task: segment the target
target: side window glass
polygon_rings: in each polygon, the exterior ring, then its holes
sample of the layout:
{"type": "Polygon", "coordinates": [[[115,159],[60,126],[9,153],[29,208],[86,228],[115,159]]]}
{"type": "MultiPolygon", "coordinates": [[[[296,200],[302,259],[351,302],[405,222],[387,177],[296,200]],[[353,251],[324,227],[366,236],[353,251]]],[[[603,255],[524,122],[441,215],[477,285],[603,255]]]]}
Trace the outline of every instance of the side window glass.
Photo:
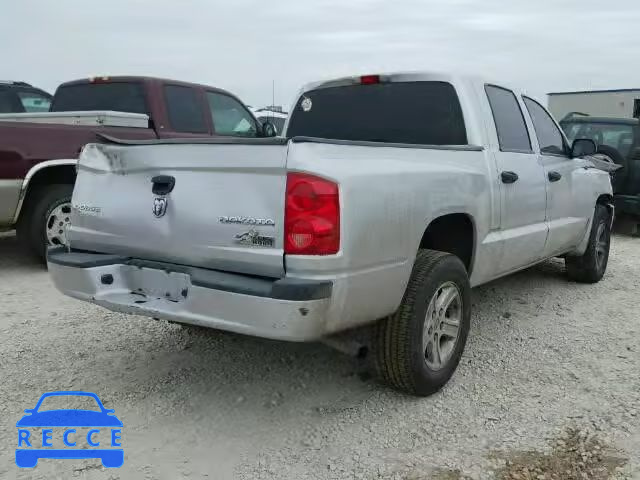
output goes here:
{"type": "Polygon", "coordinates": [[[532,153],[530,138],[522,112],[517,100],[513,92],[503,88],[491,85],[487,85],[485,88],[491,108],[497,132],[501,151],[532,153]]]}
{"type": "Polygon", "coordinates": [[[533,122],[541,153],[545,154],[566,155],[564,140],[562,134],[550,115],[542,106],[535,101],[527,97],[523,97],[526,106],[533,122]]]}
{"type": "Polygon", "coordinates": [[[25,112],[29,113],[36,112],[48,112],[51,104],[50,98],[34,92],[22,91],[18,91],[17,94],[23,107],[25,112]]]}
{"type": "Polygon", "coordinates": [[[192,133],[207,133],[207,127],[205,123],[203,112],[195,90],[189,87],[173,85],[165,85],[164,90],[169,121],[173,130],[177,132],[192,133]]]}
{"type": "Polygon", "coordinates": [[[23,113],[24,111],[17,97],[12,90],[8,90],[4,91],[0,89],[0,113],[23,113]]]}
{"type": "Polygon", "coordinates": [[[257,137],[257,132],[256,121],[246,108],[239,102],[233,98],[227,95],[215,92],[207,92],[207,96],[215,132],[218,135],[223,135],[249,137],[257,137]]]}

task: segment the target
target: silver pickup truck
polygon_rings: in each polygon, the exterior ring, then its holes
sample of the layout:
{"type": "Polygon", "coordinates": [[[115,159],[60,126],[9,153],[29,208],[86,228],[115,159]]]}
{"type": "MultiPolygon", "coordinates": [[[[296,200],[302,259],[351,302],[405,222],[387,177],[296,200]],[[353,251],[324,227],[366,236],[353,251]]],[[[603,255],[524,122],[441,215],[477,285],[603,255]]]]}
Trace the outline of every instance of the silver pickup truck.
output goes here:
{"type": "Polygon", "coordinates": [[[72,202],[70,245],[49,250],[48,267],[57,288],[67,295],[117,311],[282,340],[310,341],[370,323],[370,354],[381,378],[406,393],[428,395],[442,387],[456,370],[470,328],[470,288],[536,264],[551,257],[564,257],[569,278],[579,282],[597,282],[604,276],[608,260],[613,209],[610,177],[588,159],[597,149],[591,140],[577,140],[570,146],[559,127],[542,105],[519,91],[475,78],[441,74],[395,74],[343,78],[306,86],[296,100],[283,138],[202,139],[131,141],[105,139],[105,143],[87,145],[81,154],[72,202]]]}

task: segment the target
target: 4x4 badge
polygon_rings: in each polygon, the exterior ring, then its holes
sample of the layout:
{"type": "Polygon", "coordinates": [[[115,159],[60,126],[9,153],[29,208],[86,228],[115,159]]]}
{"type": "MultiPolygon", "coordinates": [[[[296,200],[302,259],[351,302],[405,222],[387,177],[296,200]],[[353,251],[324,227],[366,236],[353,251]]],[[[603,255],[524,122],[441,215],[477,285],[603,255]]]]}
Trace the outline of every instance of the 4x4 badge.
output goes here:
{"type": "Polygon", "coordinates": [[[166,197],[156,197],[154,200],[153,209],[153,213],[156,218],[162,218],[165,214],[167,209],[168,201],[166,197]]]}
{"type": "Polygon", "coordinates": [[[265,236],[261,235],[257,230],[251,229],[249,231],[235,235],[234,239],[236,243],[243,245],[259,246],[264,247],[275,247],[275,237],[265,236]]]}

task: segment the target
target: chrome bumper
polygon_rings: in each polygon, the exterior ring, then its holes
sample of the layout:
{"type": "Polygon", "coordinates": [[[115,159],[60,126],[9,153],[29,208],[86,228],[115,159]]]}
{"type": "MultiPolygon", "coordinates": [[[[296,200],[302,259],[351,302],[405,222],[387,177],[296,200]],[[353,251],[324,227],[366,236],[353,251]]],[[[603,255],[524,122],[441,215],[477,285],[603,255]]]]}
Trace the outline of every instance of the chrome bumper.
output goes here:
{"type": "Polygon", "coordinates": [[[63,247],[49,249],[48,259],[49,271],[55,285],[65,295],[96,304],[113,311],[145,316],[268,338],[292,341],[317,340],[326,334],[326,316],[330,303],[332,284],[327,281],[309,281],[293,279],[267,279],[170,264],[146,261],[111,255],[76,252],[66,252],[63,247]]]}

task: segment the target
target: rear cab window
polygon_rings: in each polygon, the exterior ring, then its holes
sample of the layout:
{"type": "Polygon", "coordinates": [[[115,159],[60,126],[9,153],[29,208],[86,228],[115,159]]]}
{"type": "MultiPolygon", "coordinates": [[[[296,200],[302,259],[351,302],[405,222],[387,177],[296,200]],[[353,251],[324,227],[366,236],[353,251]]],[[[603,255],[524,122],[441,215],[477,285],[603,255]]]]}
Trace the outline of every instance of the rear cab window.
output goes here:
{"type": "Polygon", "coordinates": [[[301,96],[292,112],[287,130],[287,137],[303,136],[341,140],[398,143],[424,145],[467,145],[467,138],[463,114],[455,88],[450,83],[437,81],[415,82],[385,82],[367,85],[352,85],[322,88],[307,92],[301,96]]]}
{"type": "Polygon", "coordinates": [[[102,83],[80,83],[60,86],[55,94],[51,108],[52,112],[73,111],[107,110],[132,113],[148,114],[143,85],[139,82],[106,82],[102,83]]]}

